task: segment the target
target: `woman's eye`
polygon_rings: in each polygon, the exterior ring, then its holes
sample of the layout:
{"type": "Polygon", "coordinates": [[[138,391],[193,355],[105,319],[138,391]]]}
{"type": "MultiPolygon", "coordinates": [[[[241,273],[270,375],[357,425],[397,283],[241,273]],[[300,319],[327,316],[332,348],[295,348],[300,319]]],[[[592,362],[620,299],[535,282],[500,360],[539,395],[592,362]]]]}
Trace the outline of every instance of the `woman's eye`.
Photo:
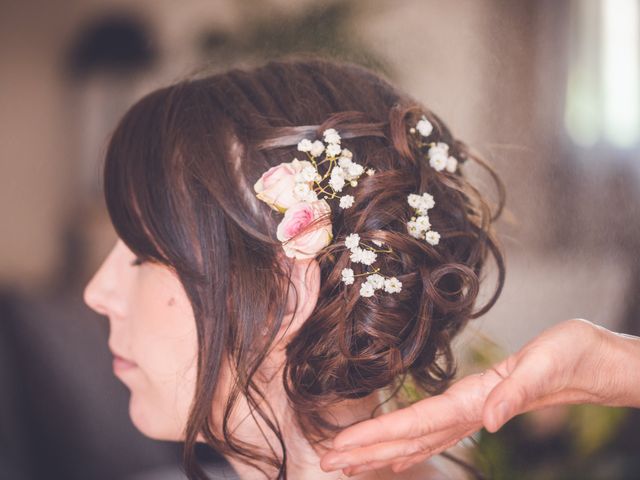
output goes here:
{"type": "Polygon", "coordinates": [[[138,266],[144,263],[145,262],[142,258],[138,257],[136,257],[130,264],[133,266],[138,266]]]}

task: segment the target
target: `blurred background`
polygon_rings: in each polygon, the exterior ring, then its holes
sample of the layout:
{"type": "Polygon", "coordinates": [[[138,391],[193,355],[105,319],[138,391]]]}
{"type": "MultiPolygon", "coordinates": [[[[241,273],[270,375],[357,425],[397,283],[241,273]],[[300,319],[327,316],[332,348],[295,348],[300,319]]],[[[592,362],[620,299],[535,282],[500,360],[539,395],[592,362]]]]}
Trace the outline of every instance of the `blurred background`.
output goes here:
{"type": "MultiPolygon", "coordinates": [[[[127,413],[128,391],[112,376],[105,320],[92,313],[82,302],[82,289],[115,241],[101,193],[101,164],[109,134],[124,111],[145,93],[206,67],[220,69],[239,62],[259,61],[295,52],[310,52],[353,61],[380,70],[442,117],[457,136],[476,148],[498,171],[507,185],[508,210],[498,226],[507,261],[507,278],[503,294],[494,309],[471,325],[459,343],[461,361],[469,372],[514,351],[547,326],[571,317],[584,317],[618,331],[640,335],[640,0],[361,0],[0,0],[0,226],[0,479],[184,479],[179,470],[180,444],[147,440],[131,426],[127,413]]],[[[496,479],[640,479],[640,423],[637,412],[621,409],[573,407],[548,410],[514,420],[496,435],[478,435],[477,457],[482,468],[496,479]]],[[[202,460],[216,465],[219,460],[212,452],[201,451],[202,460]]]]}

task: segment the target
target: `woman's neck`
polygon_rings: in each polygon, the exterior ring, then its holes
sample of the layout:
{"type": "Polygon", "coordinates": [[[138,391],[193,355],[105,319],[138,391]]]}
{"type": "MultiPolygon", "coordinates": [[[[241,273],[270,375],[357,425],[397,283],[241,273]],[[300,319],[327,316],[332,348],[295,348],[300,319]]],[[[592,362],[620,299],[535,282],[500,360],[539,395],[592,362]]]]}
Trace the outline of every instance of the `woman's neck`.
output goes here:
{"type": "MultiPolygon", "coordinates": [[[[288,403],[281,381],[270,382],[265,395],[280,427],[282,436],[286,445],[287,461],[287,478],[299,480],[332,480],[345,479],[341,471],[325,472],[320,468],[320,458],[325,452],[322,447],[313,448],[300,429],[296,422],[294,413],[288,403]]],[[[374,394],[362,399],[346,401],[333,407],[327,412],[327,417],[344,426],[367,419],[378,405],[380,401],[378,394],[374,394]]],[[[241,435],[242,440],[261,447],[265,455],[272,456],[271,450],[264,447],[267,443],[265,436],[276,451],[281,453],[278,440],[271,430],[260,420],[255,422],[251,415],[246,415],[246,420],[235,432],[241,435]]],[[[433,468],[426,464],[422,464],[401,473],[393,473],[389,468],[372,472],[366,472],[350,478],[361,480],[374,479],[378,480],[393,479],[435,479],[433,468]]],[[[227,460],[242,480],[260,480],[277,478],[277,472],[270,470],[267,476],[235,458],[227,456],[227,460]]]]}
{"type": "MultiPolygon", "coordinates": [[[[320,469],[320,457],[323,453],[322,449],[316,452],[296,424],[293,413],[289,407],[288,411],[282,407],[278,412],[277,418],[286,447],[287,467],[287,478],[299,480],[337,480],[344,477],[340,471],[327,473],[320,469]]],[[[226,458],[242,480],[259,480],[276,478],[276,474],[272,469],[267,476],[261,474],[251,467],[231,457],[226,458]]],[[[266,442],[262,434],[256,425],[253,438],[245,438],[249,433],[248,429],[244,431],[243,439],[256,445],[264,445],[266,442]]],[[[269,397],[272,408],[274,401],[274,396],[269,397]]],[[[279,443],[271,441],[274,446],[279,443]]],[[[353,478],[368,478],[359,476],[353,478]]],[[[267,432],[263,426],[263,432],[267,432]]],[[[362,407],[361,411],[366,410],[362,407]]]]}

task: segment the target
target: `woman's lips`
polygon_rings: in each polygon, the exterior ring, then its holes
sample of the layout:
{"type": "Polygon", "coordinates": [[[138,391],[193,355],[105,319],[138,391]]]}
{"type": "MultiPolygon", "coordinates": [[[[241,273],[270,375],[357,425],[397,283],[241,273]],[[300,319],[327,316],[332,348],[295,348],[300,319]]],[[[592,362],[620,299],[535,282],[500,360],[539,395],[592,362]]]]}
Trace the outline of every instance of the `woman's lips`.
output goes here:
{"type": "Polygon", "coordinates": [[[137,363],[114,354],[113,363],[113,368],[114,372],[120,372],[129,370],[137,368],[137,363]]]}

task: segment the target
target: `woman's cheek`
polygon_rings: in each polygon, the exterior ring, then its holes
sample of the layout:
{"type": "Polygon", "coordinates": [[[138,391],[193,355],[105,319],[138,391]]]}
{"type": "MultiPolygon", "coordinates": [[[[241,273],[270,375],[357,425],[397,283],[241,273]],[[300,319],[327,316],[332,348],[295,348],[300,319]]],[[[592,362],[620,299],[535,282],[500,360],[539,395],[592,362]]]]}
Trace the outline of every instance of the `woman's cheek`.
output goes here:
{"type": "Polygon", "coordinates": [[[130,414],[134,423],[142,433],[153,438],[179,441],[188,417],[189,408],[194,395],[197,369],[197,354],[191,339],[183,338],[170,341],[157,335],[152,334],[146,343],[146,347],[139,365],[140,375],[130,380],[129,385],[131,391],[130,414]]]}
{"type": "Polygon", "coordinates": [[[147,278],[146,288],[139,288],[138,293],[137,310],[132,317],[131,334],[133,350],[140,369],[139,382],[130,382],[131,393],[130,414],[134,423],[140,431],[148,436],[170,440],[179,440],[188,416],[189,408],[194,395],[197,369],[197,337],[195,323],[191,306],[179,282],[174,277],[163,272],[157,272],[154,279],[147,278]]]}

